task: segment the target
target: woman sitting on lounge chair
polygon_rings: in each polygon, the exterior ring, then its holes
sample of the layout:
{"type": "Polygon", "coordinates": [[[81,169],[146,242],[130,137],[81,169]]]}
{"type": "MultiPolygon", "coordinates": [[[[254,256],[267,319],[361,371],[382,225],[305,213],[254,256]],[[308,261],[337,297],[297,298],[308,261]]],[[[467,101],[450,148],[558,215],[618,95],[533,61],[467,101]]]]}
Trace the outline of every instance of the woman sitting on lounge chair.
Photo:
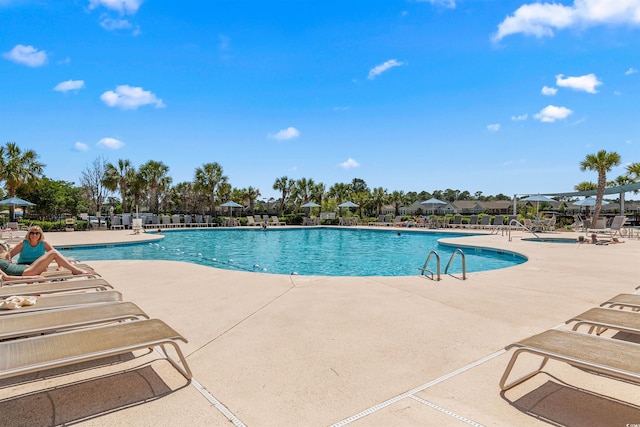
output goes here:
{"type": "Polygon", "coordinates": [[[49,243],[45,241],[43,230],[38,226],[30,226],[24,239],[6,254],[6,258],[10,260],[19,253],[18,264],[30,264],[47,252],[54,249],[49,243]]]}
{"type": "Polygon", "coordinates": [[[59,267],[63,267],[71,271],[72,275],[85,274],[89,273],[86,270],[80,269],[71,264],[64,256],[54,249],[46,252],[30,264],[12,264],[6,257],[9,250],[7,243],[0,243],[0,274],[4,280],[14,280],[22,278],[40,277],[39,275],[47,270],[51,262],[55,261],[59,267]]]}

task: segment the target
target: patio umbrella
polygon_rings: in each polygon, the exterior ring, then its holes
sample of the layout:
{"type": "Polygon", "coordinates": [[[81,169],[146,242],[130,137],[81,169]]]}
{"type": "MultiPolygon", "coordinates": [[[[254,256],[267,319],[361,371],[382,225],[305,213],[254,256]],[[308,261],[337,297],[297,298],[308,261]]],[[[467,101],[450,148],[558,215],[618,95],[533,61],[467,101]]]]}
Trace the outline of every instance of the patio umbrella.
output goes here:
{"type": "Polygon", "coordinates": [[[302,205],[301,207],[306,208],[318,207],[322,206],[318,204],[310,201],[302,205]]]}
{"type": "Polygon", "coordinates": [[[522,199],[521,200],[521,201],[532,202],[536,201],[536,217],[538,216],[539,204],[541,202],[552,202],[553,200],[545,196],[540,194],[535,194],[537,195],[531,195],[522,199]]]}
{"type": "Polygon", "coordinates": [[[339,216],[342,217],[342,208],[344,207],[348,208],[359,207],[359,205],[350,201],[346,201],[338,205],[338,206],[340,209],[340,211],[339,216]]]}
{"type": "Polygon", "coordinates": [[[340,207],[345,207],[350,208],[355,207],[359,207],[359,205],[354,203],[350,201],[348,201],[343,203],[342,203],[337,206],[340,207]]]}
{"type": "Polygon", "coordinates": [[[309,209],[307,211],[307,217],[309,217],[310,213],[310,208],[317,207],[321,207],[321,205],[311,201],[309,201],[301,206],[301,207],[309,209]]]}
{"type": "Polygon", "coordinates": [[[17,197],[11,197],[0,201],[0,205],[8,205],[11,207],[10,210],[12,213],[10,220],[13,221],[14,219],[15,211],[15,207],[18,206],[35,206],[35,204],[33,203],[17,197]]]}
{"type": "Polygon", "coordinates": [[[596,199],[592,197],[588,197],[584,199],[574,203],[574,205],[583,206],[588,206],[592,207],[596,205],[596,199]]]}
{"type": "Polygon", "coordinates": [[[423,205],[431,205],[432,209],[432,215],[435,211],[435,205],[446,204],[448,203],[435,198],[431,198],[427,200],[420,203],[423,205]]]}
{"type": "Polygon", "coordinates": [[[232,216],[233,210],[231,210],[235,207],[243,207],[243,206],[233,201],[229,201],[219,205],[222,207],[228,207],[230,212],[230,216],[232,216]]]}

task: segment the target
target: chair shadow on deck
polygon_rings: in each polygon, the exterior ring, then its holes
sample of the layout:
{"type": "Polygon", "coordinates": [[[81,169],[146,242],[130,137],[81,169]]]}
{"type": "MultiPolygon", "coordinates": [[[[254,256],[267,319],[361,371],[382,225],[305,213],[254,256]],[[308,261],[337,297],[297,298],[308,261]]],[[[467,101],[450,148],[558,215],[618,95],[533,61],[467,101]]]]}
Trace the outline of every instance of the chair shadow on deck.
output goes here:
{"type": "MultiPolygon", "coordinates": [[[[172,388],[161,378],[151,366],[155,361],[151,361],[127,370],[85,379],[71,383],[55,386],[45,389],[0,399],[0,414],[2,414],[2,425],[7,427],[18,426],[50,426],[67,425],[98,418],[104,415],[159,399],[185,387],[188,383],[172,388]]],[[[73,371],[91,369],[99,365],[117,364],[132,357],[120,355],[66,367],[48,370],[44,376],[48,378],[66,374],[74,367],[73,371]]],[[[30,382],[34,380],[33,374],[1,380],[0,384],[3,388],[16,383],[30,382]]]]}
{"type": "Polygon", "coordinates": [[[501,397],[518,410],[530,416],[552,425],[570,427],[632,425],[640,421],[640,406],[611,397],[596,393],[567,384],[549,374],[543,373],[559,382],[550,380],[519,398],[513,401],[505,397],[505,391],[501,392],[501,397]]]}

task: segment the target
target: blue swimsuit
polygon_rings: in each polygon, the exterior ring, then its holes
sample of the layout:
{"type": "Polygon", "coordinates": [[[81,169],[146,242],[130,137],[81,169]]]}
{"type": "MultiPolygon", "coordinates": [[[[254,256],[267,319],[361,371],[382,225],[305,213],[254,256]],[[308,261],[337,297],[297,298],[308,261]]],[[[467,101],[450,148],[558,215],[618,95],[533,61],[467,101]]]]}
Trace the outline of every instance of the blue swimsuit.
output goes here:
{"type": "Polygon", "coordinates": [[[32,247],[27,240],[24,240],[22,249],[19,255],[18,264],[30,264],[32,263],[41,256],[45,254],[45,250],[44,241],[39,242],[35,247],[32,247]]]}

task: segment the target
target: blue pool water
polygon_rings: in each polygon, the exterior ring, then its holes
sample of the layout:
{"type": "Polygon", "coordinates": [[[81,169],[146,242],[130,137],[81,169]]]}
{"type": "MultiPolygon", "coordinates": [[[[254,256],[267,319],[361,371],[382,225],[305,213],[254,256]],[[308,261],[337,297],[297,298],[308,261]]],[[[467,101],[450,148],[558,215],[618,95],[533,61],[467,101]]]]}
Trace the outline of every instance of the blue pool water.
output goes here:
{"type": "MultiPolygon", "coordinates": [[[[440,256],[443,270],[456,247],[437,244],[438,239],[463,236],[455,233],[429,233],[402,231],[400,237],[397,230],[376,230],[319,228],[275,229],[245,229],[183,230],[167,231],[163,240],[153,243],[71,248],[61,248],[61,253],[84,261],[97,260],[137,259],[142,260],[177,260],[212,266],[220,268],[281,274],[340,276],[403,276],[419,274],[418,268],[423,265],[430,251],[436,250],[440,256]]],[[[467,273],[508,267],[525,262],[525,258],[519,255],[483,249],[463,248],[466,258],[467,273]]],[[[461,263],[458,256],[449,270],[453,273],[461,273],[461,263]]],[[[435,270],[435,259],[428,264],[435,270]]]]}
{"type": "Polygon", "coordinates": [[[524,238],[521,240],[526,241],[538,242],[549,243],[553,243],[572,244],[576,244],[578,240],[571,238],[524,238]]]}

